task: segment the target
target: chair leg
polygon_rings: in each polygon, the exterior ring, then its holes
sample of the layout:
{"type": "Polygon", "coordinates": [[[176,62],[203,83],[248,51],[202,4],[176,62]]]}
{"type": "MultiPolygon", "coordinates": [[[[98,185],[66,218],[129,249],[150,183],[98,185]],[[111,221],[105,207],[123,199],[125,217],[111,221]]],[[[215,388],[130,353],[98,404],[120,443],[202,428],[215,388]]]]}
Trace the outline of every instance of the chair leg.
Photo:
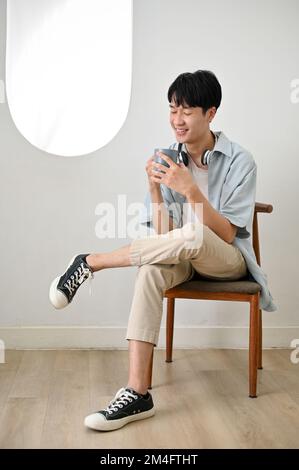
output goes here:
{"type": "Polygon", "coordinates": [[[259,309],[258,322],[258,355],[257,364],[258,369],[263,369],[262,364],[262,311],[263,310],[259,309]]]}
{"type": "Polygon", "coordinates": [[[250,316],[249,339],[249,397],[253,398],[257,397],[257,363],[259,332],[258,328],[259,324],[258,315],[259,317],[259,292],[258,294],[253,295],[250,302],[250,316]]]}
{"type": "Polygon", "coordinates": [[[152,353],[149,366],[148,373],[148,389],[152,389],[152,380],[153,364],[154,350],[154,346],[152,352],[152,353]]]}
{"type": "Polygon", "coordinates": [[[167,298],[167,311],[166,332],[166,362],[172,362],[173,342],[173,334],[174,320],[175,298],[167,298]]]}

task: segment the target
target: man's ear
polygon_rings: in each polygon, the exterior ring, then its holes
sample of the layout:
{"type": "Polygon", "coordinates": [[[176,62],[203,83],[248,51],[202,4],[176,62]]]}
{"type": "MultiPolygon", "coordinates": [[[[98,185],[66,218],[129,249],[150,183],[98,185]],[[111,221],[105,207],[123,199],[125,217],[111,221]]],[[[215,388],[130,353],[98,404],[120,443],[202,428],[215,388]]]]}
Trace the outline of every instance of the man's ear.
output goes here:
{"type": "Polygon", "coordinates": [[[209,123],[211,123],[214,118],[217,111],[216,107],[213,107],[207,110],[209,123]]]}

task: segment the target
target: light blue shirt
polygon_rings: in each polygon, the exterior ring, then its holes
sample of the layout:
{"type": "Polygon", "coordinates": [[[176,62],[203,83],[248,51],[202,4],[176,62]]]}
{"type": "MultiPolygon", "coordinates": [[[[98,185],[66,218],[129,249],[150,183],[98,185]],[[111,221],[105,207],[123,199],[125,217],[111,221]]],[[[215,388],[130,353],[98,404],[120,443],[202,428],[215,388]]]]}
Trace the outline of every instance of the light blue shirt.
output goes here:
{"type": "MultiPolygon", "coordinates": [[[[210,157],[208,169],[208,188],[209,202],[218,212],[232,223],[237,226],[237,233],[232,244],[240,250],[246,262],[250,277],[261,285],[260,308],[267,311],[273,311],[277,309],[267,284],[267,276],[257,263],[252,244],[252,225],[254,213],[256,190],[257,167],[252,155],[238,144],[230,141],[222,132],[215,132],[218,138],[210,157]]],[[[186,197],[162,184],[161,191],[165,205],[170,212],[177,227],[182,227],[183,213],[183,204],[187,202],[186,197]]],[[[149,191],[145,199],[144,208],[140,215],[140,223],[153,229],[151,199],[149,191]]],[[[176,150],[179,143],[175,143],[169,147],[176,150]]],[[[181,150],[188,152],[184,143],[181,150]]]]}

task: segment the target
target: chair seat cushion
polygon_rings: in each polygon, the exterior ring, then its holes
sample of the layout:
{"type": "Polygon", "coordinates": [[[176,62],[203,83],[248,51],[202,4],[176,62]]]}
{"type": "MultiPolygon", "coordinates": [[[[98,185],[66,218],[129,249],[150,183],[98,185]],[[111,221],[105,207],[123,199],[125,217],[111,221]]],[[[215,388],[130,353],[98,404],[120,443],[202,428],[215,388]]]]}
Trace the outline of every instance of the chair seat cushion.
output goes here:
{"type": "Polygon", "coordinates": [[[186,282],[180,284],[169,290],[170,291],[173,289],[177,290],[180,289],[187,291],[218,292],[237,293],[254,294],[260,291],[261,287],[258,283],[251,280],[247,277],[234,281],[213,280],[205,278],[197,274],[190,280],[186,282]]]}

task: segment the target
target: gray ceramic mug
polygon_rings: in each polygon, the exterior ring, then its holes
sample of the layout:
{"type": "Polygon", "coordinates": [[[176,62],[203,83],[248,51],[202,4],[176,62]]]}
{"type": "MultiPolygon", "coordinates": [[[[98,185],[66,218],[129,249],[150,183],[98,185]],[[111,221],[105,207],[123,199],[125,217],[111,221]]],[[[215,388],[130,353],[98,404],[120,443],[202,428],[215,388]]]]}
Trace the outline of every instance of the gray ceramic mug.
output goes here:
{"type": "MultiPolygon", "coordinates": [[[[163,158],[158,155],[157,154],[156,156],[157,152],[162,152],[174,161],[174,163],[177,163],[178,159],[178,151],[174,149],[164,148],[156,148],[154,152],[155,153],[155,157],[154,161],[163,165],[167,167],[169,167],[169,165],[163,158]]],[[[157,170],[160,171],[162,170],[157,170]]]]}

